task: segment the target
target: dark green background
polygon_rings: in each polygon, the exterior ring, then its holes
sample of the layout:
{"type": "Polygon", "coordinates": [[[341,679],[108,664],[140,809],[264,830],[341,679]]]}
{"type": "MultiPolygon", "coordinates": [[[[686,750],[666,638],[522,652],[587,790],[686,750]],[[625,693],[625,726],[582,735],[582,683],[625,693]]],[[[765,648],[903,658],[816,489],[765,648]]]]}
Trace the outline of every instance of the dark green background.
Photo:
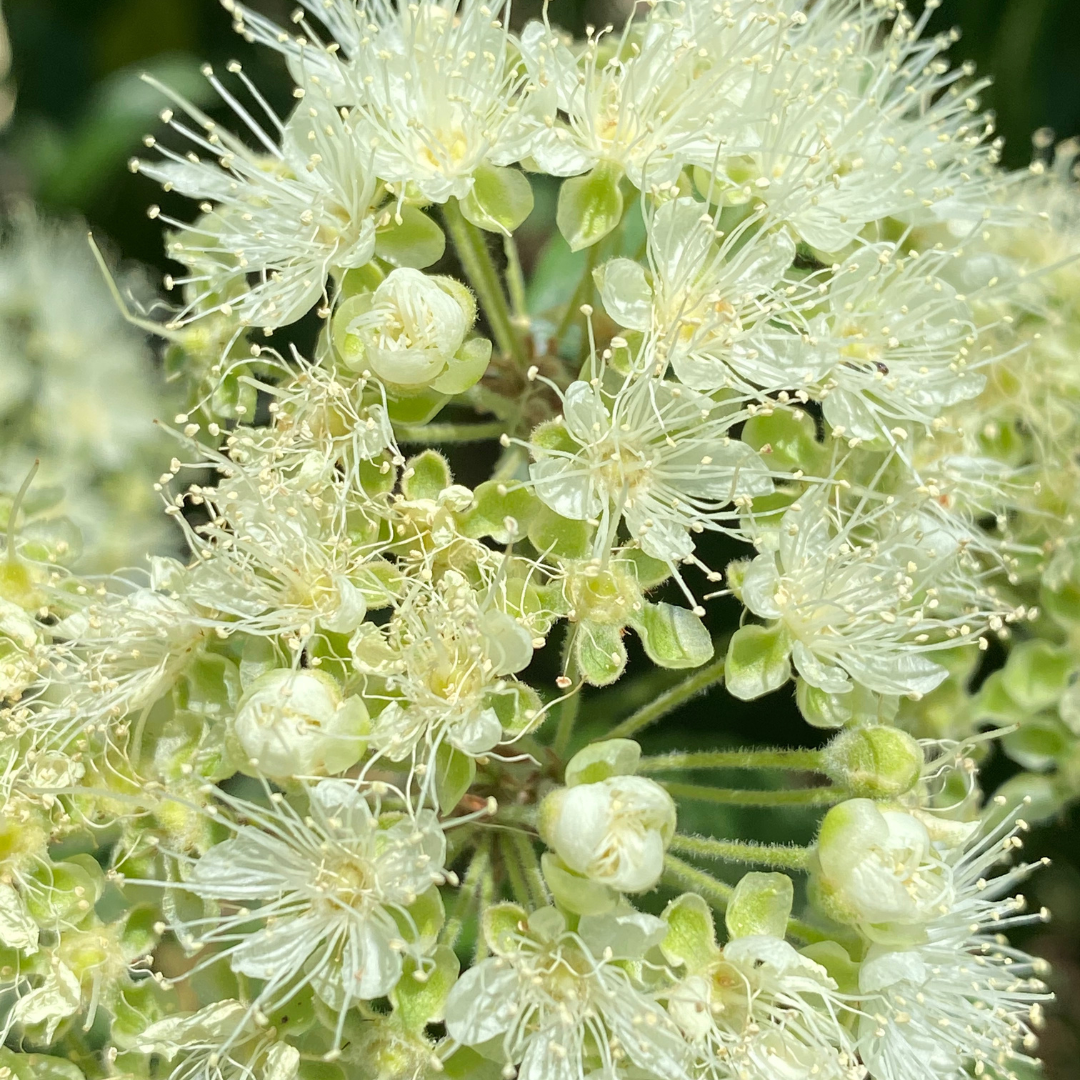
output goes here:
{"type": "MultiPolygon", "coordinates": [[[[5,0],[3,7],[10,27],[18,101],[14,120],[0,143],[0,200],[30,197],[55,213],[81,215],[125,257],[163,266],[160,225],[145,218],[146,205],[163,200],[155,185],[127,171],[127,158],[141,151],[141,136],[156,129],[161,99],[136,77],[147,66],[190,95],[206,94],[197,65],[238,58],[275,105],[287,110],[290,97],[278,57],[251,49],[231,32],[229,18],[215,0],[5,0]]],[[[1060,138],[1080,134],[1080,0],[948,0],[931,23],[937,31],[960,25],[964,34],[953,50],[955,60],[973,59],[995,82],[983,95],[1006,139],[1005,163],[1019,168],[1029,161],[1031,132],[1050,126],[1060,138]]],[[[1035,831],[1028,843],[1031,854],[1050,854],[1055,864],[1035,877],[1028,891],[1033,906],[1048,905],[1056,916],[1050,927],[1028,934],[1024,943],[1052,960],[1059,999],[1041,1048],[1053,1080],[1073,1080],[1080,1075],[1080,850],[1076,840],[1080,816],[1076,814],[1035,831]]],[[[784,691],[748,708],[719,693],[694,703],[679,715],[676,739],[687,747],[724,741],[790,743],[814,740],[791,706],[784,691]]],[[[814,821],[804,813],[798,822],[757,810],[729,821],[732,829],[764,839],[809,839],[814,821]]],[[[587,21],[601,24],[618,16],[598,0],[557,0],[551,4],[552,20],[580,33],[587,21]]],[[[285,22],[292,5],[284,0],[251,0],[254,6],[285,22]]],[[[515,4],[515,22],[538,13],[538,0],[515,4]]],[[[999,760],[992,765],[999,779],[1005,767],[999,760]]],[[[186,214],[180,199],[174,202],[176,213],[186,214]]]]}

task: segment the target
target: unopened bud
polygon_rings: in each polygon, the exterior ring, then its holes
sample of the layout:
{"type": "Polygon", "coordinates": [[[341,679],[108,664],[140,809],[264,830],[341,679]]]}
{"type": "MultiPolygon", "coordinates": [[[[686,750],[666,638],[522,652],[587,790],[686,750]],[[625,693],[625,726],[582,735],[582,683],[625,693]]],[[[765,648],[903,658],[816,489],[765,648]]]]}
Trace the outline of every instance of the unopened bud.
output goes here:
{"type": "Polygon", "coordinates": [[[924,762],[923,751],[915,739],[899,729],[883,725],[850,729],[834,739],[824,751],[824,772],[834,781],[859,798],[892,799],[912,789],[919,780],[924,762]]]}

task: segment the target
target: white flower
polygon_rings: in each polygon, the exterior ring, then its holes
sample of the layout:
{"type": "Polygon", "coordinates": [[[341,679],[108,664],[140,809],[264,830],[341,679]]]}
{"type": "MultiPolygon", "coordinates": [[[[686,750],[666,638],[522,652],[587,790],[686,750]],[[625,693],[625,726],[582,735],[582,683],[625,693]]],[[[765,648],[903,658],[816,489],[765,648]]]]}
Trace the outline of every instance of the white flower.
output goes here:
{"type": "Polygon", "coordinates": [[[964,554],[957,535],[947,535],[935,518],[904,518],[886,504],[877,509],[860,504],[851,512],[840,511],[821,489],[804,497],[786,512],[776,532],[762,538],[763,551],[750,564],[741,583],[741,597],[749,610],[766,619],[777,621],[788,636],[794,667],[807,684],[829,694],[849,693],[853,682],[882,695],[923,695],[936,687],[946,676],[946,669],[932,658],[934,653],[968,640],[1000,620],[993,597],[981,593],[979,568],[964,554]]]}
{"type": "Polygon", "coordinates": [[[673,182],[687,160],[712,160],[718,141],[714,111],[724,99],[725,84],[735,72],[702,72],[695,61],[696,40],[677,20],[668,19],[658,6],[645,22],[628,21],[619,39],[607,42],[601,34],[590,38],[577,53],[544,22],[531,22],[522,33],[521,52],[537,86],[554,90],[555,104],[566,120],[556,119],[555,110],[531,147],[532,158],[542,171],[558,176],[574,176],[601,165],[626,174],[636,187],[673,182]]]}
{"type": "Polygon", "coordinates": [[[865,1075],[856,1062],[852,1040],[844,1024],[843,1001],[827,971],[780,938],[756,935],[739,938],[728,943],[716,959],[686,977],[667,993],[668,1011],[693,1046],[701,1077],[711,1080],[781,1080],[854,1080],[865,1075]]]}
{"type": "Polygon", "coordinates": [[[721,523],[735,516],[727,508],[735,499],[770,493],[773,485],[766,465],[750,447],[730,437],[731,428],[746,416],[734,403],[717,401],[649,374],[629,376],[610,394],[599,383],[575,382],[564,393],[562,423],[537,430],[530,445],[534,458],[530,473],[537,496],[558,515],[597,524],[596,554],[605,554],[614,544],[620,520],[646,553],[670,564],[693,557],[693,533],[721,528],[721,523]]]}
{"type": "Polygon", "coordinates": [[[476,316],[476,305],[467,289],[452,279],[428,276],[415,269],[401,268],[393,270],[371,293],[362,293],[344,303],[335,318],[335,331],[345,364],[354,370],[368,370],[386,385],[412,392],[429,386],[439,392],[458,393],[483,375],[491,350],[480,338],[472,354],[459,357],[476,316]]]}
{"type": "Polygon", "coordinates": [[[134,1049],[146,1054],[157,1054],[170,1061],[180,1056],[184,1059],[172,1075],[210,1080],[296,1080],[300,1063],[299,1050],[277,1038],[274,1030],[258,1026],[253,1008],[234,1000],[226,1000],[207,1006],[192,1014],[170,1015],[149,1025],[136,1039],[134,1049]]]}
{"type": "Polygon", "coordinates": [[[672,1021],[644,989],[636,975],[645,952],[663,938],[667,927],[653,916],[631,913],[581,917],[577,933],[568,931],[563,917],[549,907],[528,916],[521,910],[519,923],[488,941],[496,955],[467,970],[451,991],[446,1007],[446,1024],[450,1037],[460,1045],[497,1047],[508,1064],[517,1067],[518,1080],[582,1080],[586,1077],[616,1078],[629,1065],[658,1080],[689,1080],[687,1047],[672,1021]]]}
{"type": "Polygon", "coordinates": [[[592,880],[623,892],[639,893],[654,888],[663,873],[664,854],[676,828],[676,808],[671,796],[656,781],[636,776],[614,776],[596,783],[585,783],[556,790],[546,798],[541,808],[540,825],[542,837],[570,869],[592,880]]]}
{"type": "Polygon", "coordinates": [[[783,343],[790,333],[773,327],[771,322],[791,307],[783,295],[784,275],[794,260],[795,246],[787,234],[738,230],[725,238],[701,202],[686,197],[662,204],[648,220],[648,253],[653,282],[648,281],[644,266],[625,258],[615,258],[598,269],[596,277],[606,311],[625,329],[656,333],[658,357],[666,358],[680,382],[697,390],[712,391],[728,386],[791,388],[809,384],[822,369],[821,360],[801,373],[783,343]]]}
{"type": "Polygon", "coordinates": [[[397,8],[381,3],[358,3],[354,0],[303,0],[303,6],[328,28],[334,40],[323,45],[319,31],[302,18],[303,40],[292,36],[240,4],[228,3],[240,32],[286,54],[295,80],[301,85],[316,83],[327,90],[335,104],[355,107],[359,118],[358,141],[372,150],[374,172],[385,181],[412,186],[427,199],[441,203],[452,197],[463,198],[471,192],[475,171],[484,164],[504,166],[525,158],[544,114],[554,107],[533,100],[533,88],[520,68],[515,40],[504,24],[509,14],[505,0],[487,6],[479,0],[425,0],[397,8]]]}
{"type": "Polygon", "coordinates": [[[179,230],[168,246],[169,256],[188,267],[189,275],[166,283],[184,286],[188,301],[169,326],[180,327],[216,310],[236,317],[240,323],[273,330],[302,318],[326,293],[328,275],[364,265],[375,255],[375,224],[370,210],[376,187],[368,149],[355,130],[357,116],[338,112],[319,87],[311,84],[289,121],[283,125],[235,64],[229,68],[240,76],[271,123],[269,134],[209,70],[211,84],[251,130],[262,150],[257,154],[181,97],[161,88],[198,127],[194,129],[168,115],[171,125],[214,161],[203,160],[194,150],[189,156],[161,147],[165,162],[133,161],[132,168],[201,203],[202,215],[193,225],[162,218],[179,230]]]}
{"type": "Polygon", "coordinates": [[[1011,818],[992,831],[967,830],[968,839],[943,850],[952,892],[925,926],[925,940],[901,949],[873,944],[860,968],[861,1016],[857,1033],[859,1053],[876,1080],[959,1080],[972,1074],[1011,1077],[1015,1065],[1029,1062],[1036,1040],[1033,1030],[1041,1024],[1040,1003],[1050,996],[1037,977],[1046,965],[1006,943],[1002,933],[1010,926],[1045,919],[1046,913],[1023,916],[1024,899],[1006,895],[1032,868],[1025,865],[994,878],[987,872],[1020,845],[1011,818]]]}
{"type": "Polygon", "coordinates": [[[0,702],[15,700],[33,683],[45,654],[37,625],[22,609],[8,600],[0,597],[0,702]]]}
{"type": "MultiPolygon", "coordinates": [[[[444,881],[445,834],[430,810],[389,819],[348,781],[327,779],[310,788],[309,813],[303,817],[280,799],[269,812],[233,799],[234,809],[259,824],[237,826],[236,836],[215,846],[194,863],[184,887],[202,899],[258,904],[253,913],[244,908],[197,930],[203,943],[225,942],[222,952],[235,972],[265,981],[257,1003],[265,1010],[306,984],[341,1015],[359,1000],[384,996],[397,984],[405,956],[421,965],[431,944],[409,909],[418,903],[440,909],[434,886],[444,881]],[[239,932],[254,917],[265,921],[259,930],[239,932]]],[[[178,923],[181,940],[190,940],[190,931],[178,923]]]]}
{"type": "Polygon", "coordinates": [[[825,902],[843,921],[857,924],[865,934],[876,940],[920,939],[928,923],[951,909],[955,896],[952,871],[923,822],[906,811],[881,809],[869,799],[853,799],[835,806],[825,817],[817,843],[817,871],[815,879],[825,902]]]}
{"type": "MultiPolygon", "coordinates": [[[[805,334],[789,336],[787,353],[791,360],[822,372],[820,395],[826,421],[846,437],[904,442],[911,424],[929,425],[949,406],[978,396],[986,381],[977,371],[977,337],[971,307],[941,275],[958,251],[900,254],[893,244],[864,246],[838,268],[828,287],[826,311],[811,320],[805,334]]],[[[807,302],[819,307],[819,296],[807,302]]]]}
{"type": "Polygon", "coordinates": [[[368,718],[363,702],[355,696],[343,700],[340,689],[331,677],[319,671],[278,669],[260,676],[248,689],[238,706],[231,728],[250,764],[262,774],[274,778],[309,776],[321,773],[342,773],[356,763],[364,752],[368,718]]]}
{"type": "Polygon", "coordinates": [[[526,628],[469,585],[462,573],[448,569],[435,585],[417,581],[399,604],[385,629],[368,624],[351,644],[355,667],[368,678],[364,698],[373,705],[384,702],[372,721],[371,746],[397,762],[421,751],[425,762],[444,741],[465,754],[476,756],[494,749],[504,738],[504,720],[511,733],[516,733],[510,718],[520,711],[519,703],[532,704],[532,696],[511,676],[527,667],[533,656],[533,639],[526,628]]]}

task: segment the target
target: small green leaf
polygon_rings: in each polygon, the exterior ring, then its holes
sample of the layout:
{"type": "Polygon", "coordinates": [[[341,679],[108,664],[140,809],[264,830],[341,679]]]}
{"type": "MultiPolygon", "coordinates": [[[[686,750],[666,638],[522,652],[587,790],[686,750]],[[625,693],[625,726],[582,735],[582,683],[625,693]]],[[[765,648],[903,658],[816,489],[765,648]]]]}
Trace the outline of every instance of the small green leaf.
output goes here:
{"type": "Polygon", "coordinates": [[[473,188],[460,204],[463,217],[479,228],[509,236],[521,225],[532,212],[534,200],[531,184],[525,174],[518,169],[484,164],[475,169],[473,188]]]}
{"type": "Polygon", "coordinates": [[[423,269],[439,261],[445,252],[445,235],[438,224],[416,207],[405,205],[400,208],[401,222],[397,221],[397,211],[391,211],[389,223],[378,229],[376,233],[376,255],[396,267],[423,269]]]}
{"type": "Polygon", "coordinates": [[[791,675],[788,638],[781,625],[771,628],[752,624],[741,627],[733,636],[730,642],[725,667],[725,685],[732,695],[742,700],[753,700],[777,689],[788,681],[791,675]]]}
{"type": "Polygon", "coordinates": [[[444,742],[440,745],[436,755],[436,793],[442,813],[448,814],[456,807],[475,779],[476,769],[475,760],[444,742]]]}
{"type": "Polygon", "coordinates": [[[623,216],[624,201],[620,186],[623,170],[615,163],[601,162],[588,174],[567,179],[563,183],[559,194],[556,217],[558,228],[572,250],[577,251],[597,243],[618,226],[623,216]]]}
{"type": "Polygon", "coordinates": [[[701,620],[688,609],[665,603],[647,604],[633,624],[650,659],[659,666],[670,669],[686,669],[700,667],[713,658],[714,648],[710,635],[701,620]]]}

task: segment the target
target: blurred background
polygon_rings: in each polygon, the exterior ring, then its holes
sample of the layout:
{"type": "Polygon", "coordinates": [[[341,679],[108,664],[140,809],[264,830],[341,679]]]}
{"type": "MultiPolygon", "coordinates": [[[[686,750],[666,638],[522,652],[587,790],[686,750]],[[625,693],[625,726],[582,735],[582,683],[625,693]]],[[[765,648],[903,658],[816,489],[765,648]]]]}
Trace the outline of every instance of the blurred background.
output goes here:
{"type": "MultiPolygon", "coordinates": [[[[146,70],[214,113],[199,66],[239,59],[274,106],[287,111],[290,88],[278,56],[252,49],[232,33],[229,18],[216,0],[2,0],[10,40],[0,44],[0,105],[0,197],[6,210],[31,202],[49,217],[89,223],[130,294],[145,296],[147,308],[166,265],[162,255],[161,222],[147,219],[146,206],[162,199],[156,185],[129,172],[127,161],[142,149],[142,137],[157,130],[162,97],[138,77],[146,70]]],[[[979,74],[993,78],[982,99],[997,115],[1008,167],[1021,168],[1030,160],[1032,132],[1047,126],[1060,138],[1080,135],[1080,0],[946,0],[931,24],[936,31],[959,25],[963,34],[952,53],[956,61],[975,60],[979,74]]],[[[1051,1080],[1074,1080],[1080,1073],[1080,817],[1075,811],[1035,829],[1027,848],[1055,861],[1034,878],[1028,891],[1032,906],[1050,906],[1055,921],[1026,935],[1023,945],[1051,959],[1058,998],[1041,1048],[1051,1080]]],[[[0,355],[15,340],[27,350],[26,311],[47,326],[63,315],[62,335],[86,339],[102,332],[96,320],[118,317],[91,260],[87,264],[86,288],[56,272],[47,258],[11,264],[10,235],[0,258],[0,355]],[[24,293],[16,309],[4,298],[4,259],[24,293]]],[[[688,748],[731,742],[813,743],[815,734],[777,694],[747,707],[719,693],[691,704],[678,715],[676,740],[688,748]]],[[[29,435],[26,420],[32,409],[26,384],[4,374],[5,356],[0,356],[0,453],[17,462],[29,435]]],[[[552,0],[551,20],[575,32],[621,17],[612,0],[552,0]]],[[[813,818],[803,825],[771,819],[767,810],[731,819],[732,832],[763,839],[811,839],[813,818]]],[[[90,362],[109,384],[89,387],[71,422],[86,427],[90,444],[95,430],[85,423],[93,393],[105,394],[125,380],[112,356],[90,362]]],[[[154,459],[157,452],[118,448],[95,483],[135,490],[125,455],[154,459]]],[[[160,380],[160,370],[138,331],[132,331],[130,363],[140,379],[160,380]]],[[[288,0],[248,0],[253,7],[284,23],[292,7],[288,0]]],[[[987,787],[992,789],[1015,769],[1000,755],[989,762],[987,787]]],[[[514,3],[515,23],[540,12],[538,0],[514,3]]],[[[641,702],[617,700],[618,688],[605,699],[623,714],[641,702]]],[[[81,252],[69,249],[67,260],[90,260],[77,226],[81,252]]],[[[699,808],[712,816],[708,831],[722,832],[717,809],[699,808]]],[[[731,612],[719,611],[713,629],[720,633],[731,612]]],[[[466,474],[468,462],[454,462],[466,474]]]]}

